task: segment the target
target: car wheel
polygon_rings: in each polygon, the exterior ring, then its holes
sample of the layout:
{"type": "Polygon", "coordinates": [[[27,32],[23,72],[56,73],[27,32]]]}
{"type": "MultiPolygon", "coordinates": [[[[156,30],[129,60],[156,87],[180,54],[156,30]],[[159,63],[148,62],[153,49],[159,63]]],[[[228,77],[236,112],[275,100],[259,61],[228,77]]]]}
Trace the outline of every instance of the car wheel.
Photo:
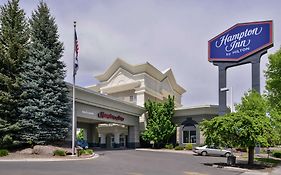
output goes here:
{"type": "Polygon", "coordinates": [[[205,152],[204,150],[201,154],[202,156],[206,156],[207,154],[206,150],[205,152]]]}
{"type": "Polygon", "coordinates": [[[231,156],[231,153],[225,153],[225,157],[227,157],[231,156]]]}

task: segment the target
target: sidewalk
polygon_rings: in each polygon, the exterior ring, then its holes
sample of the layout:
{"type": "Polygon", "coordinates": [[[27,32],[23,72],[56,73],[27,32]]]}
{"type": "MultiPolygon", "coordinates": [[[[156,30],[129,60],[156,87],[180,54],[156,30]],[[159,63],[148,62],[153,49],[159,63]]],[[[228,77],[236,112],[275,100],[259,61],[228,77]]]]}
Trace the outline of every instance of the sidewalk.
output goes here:
{"type": "Polygon", "coordinates": [[[273,169],[271,172],[267,172],[253,171],[248,171],[241,174],[242,175],[281,175],[281,165],[278,166],[274,168],[273,169]]]}

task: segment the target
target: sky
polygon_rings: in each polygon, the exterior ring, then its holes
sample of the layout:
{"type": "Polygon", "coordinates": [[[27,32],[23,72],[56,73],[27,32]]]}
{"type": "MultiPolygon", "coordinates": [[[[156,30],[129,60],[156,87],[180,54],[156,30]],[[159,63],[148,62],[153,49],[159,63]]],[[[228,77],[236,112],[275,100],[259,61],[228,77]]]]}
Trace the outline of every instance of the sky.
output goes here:
{"type": "MultiPolygon", "coordinates": [[[[77,31],[79,46],[79,68],[75,83],[80,86],[94,85],[98,82],[94,76],[103,73],[113,62],[116,58],[120,58],[133,65],[149,62],[161,71],[171,68],[178,83],[188,91],[182,97],[182,105],[187,106],[193,106],[211,104],[218,104],[218,68],[208,61],[208,41],[214,37],[237,23],[269,20],[273,20],[274,40],[274,46],[268,50],[268,54],[264,55],[261,60],[261,93],[265,90],[265,82],[264,71],[268,62],[268,56],[280,49],[281,39],[280,33],[281,29],[280,0],[237,0],[233,1],[229,0],[78,0],[45,0],[57,22],[60,39],[64,44],[64,55],[62,59],[65,63],[67,72],[66,81],[72,82],[73,36],[73,21],[77,21],[77,31]]],[[[251,65],[247,65],[231,68],[227,70],[227,87],[232,87],[233,103],[239,103],[244,93],[251,89],[251,65]]],[[[40,1],[32,0],[21,0],[20,5],[29,17],[40,1]]],[[[231,102],[230,95],[228,95],[228,106],[231,102]]],[[[1,6],[7,0],[0,0],[1,6]]]]}

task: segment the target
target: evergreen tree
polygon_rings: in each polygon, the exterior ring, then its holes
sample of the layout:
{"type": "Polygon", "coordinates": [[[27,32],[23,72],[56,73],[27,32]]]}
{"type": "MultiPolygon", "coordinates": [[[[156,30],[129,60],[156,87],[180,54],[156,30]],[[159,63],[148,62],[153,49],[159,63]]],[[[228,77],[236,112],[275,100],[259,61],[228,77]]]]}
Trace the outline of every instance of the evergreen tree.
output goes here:
{"type": "Polygon", "coordinates": [[[18,142],[17,138],[19,129],[20,129],[18,104],[21,91],[19,74],[23,71],[22,67],[22,63],[26,60],[27,56],[27,49],[29,37],[28,24],[25,15],[24,11],[19,7],[19,0],[9,0],[5,5],[1,6],[0,17],[0,146],[5,147],[10,146],[13,144],[17,144],[18,142]]]}
{"type": "Polygon", "coordinates": [[[63,140],[67,135],[69,128],[70,121],[69,114],[69,101],[67,96],[68,90],[65,81],[64,83],[65,71],[65,65],[60,60],[63,54],[63,44],[59,41],[59,37],[55,20],[50,14],[50,11],[46,3],[40,2],[37,10],[32,13],[32,18],[30,19],[31,33],[31,43],[29,60],[24,65],[26,72],[22,75],[24,92],[22,95],[23,98],[21,112],[22,123],[27,127],[23,131],[24,135],[22,136],[23,141],[38,144],[43,144],[63,140]]]}

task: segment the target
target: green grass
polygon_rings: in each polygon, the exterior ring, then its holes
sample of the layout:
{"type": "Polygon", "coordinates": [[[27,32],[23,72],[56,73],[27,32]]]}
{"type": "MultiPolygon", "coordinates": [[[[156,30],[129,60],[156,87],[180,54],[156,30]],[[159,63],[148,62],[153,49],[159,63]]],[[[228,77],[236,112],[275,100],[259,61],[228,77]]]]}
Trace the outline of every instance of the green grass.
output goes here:
{"type": "Polygon", "coordinates": [[[274,166],[281,163],[281,160],[274,159],[270,158],[255,158],[256,161],[263,163],[270,164],[274,166]]]}
{"type": "Polygon", "coordinates": [[[272,156],[273,156],[277,158],[281,158],[281,151],[279,150],[278,152],[277,150],[272,152],[272,156]]]}

